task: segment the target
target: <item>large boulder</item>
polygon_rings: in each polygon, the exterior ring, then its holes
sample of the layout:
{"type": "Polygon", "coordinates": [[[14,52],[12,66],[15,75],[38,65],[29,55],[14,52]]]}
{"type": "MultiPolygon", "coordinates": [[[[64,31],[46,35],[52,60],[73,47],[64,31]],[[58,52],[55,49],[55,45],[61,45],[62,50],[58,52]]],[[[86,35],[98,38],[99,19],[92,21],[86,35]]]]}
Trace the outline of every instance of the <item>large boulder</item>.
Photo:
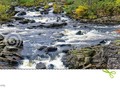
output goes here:
{"type": "Polygon", "coordinates": [[[62,60],[65,66],[71,69],[120,69],[120,40],[116,40],[114,41],[108,45],[99,45],[88,47],[83,48],[79,49],[72,50],[67,53],[66,57],[62,58],[64,59],[62,60]]]}
{"type": "Polygon", "coordinates": [[[17,40],[12,39],[10,40],[7,36],[9,35],[5,36],[4,36],[0,34],[0,69],[13,69],[17,68],[17,67],[20,63],[23,58],[20,53],[22,49],[23,45],[23,41],[22,40],[18,40],[17,43],[15,41],[17,40]],[[13,44],[14,41],[16,43],[13,44]],[[12,42],[12,45],[11,43],[12,42]],[[19,43],[20,42],[22,43],[19,43]]]}
{"type": "Polygon", "coordinates": [[[43,63],[41,62],[36,65],[36,69],[46,69],[46,65],[43,63]]]}

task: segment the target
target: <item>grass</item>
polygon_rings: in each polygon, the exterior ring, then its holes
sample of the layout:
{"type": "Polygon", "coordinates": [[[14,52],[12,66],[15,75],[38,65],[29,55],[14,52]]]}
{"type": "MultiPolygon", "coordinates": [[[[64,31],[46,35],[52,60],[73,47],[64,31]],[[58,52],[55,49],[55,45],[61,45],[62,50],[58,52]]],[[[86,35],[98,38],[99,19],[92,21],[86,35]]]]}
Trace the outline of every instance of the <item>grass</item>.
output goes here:
{"type": "Polygon", "coordinates": [[[10,18],[10,14],[8,14],[5,12],[9,10],[11,5],[15,4],[16,5],[24,6],[28,7],[33,6],[40,6],[40,4],[43,4],[45,9],[49,9],[48,2],[54,2],[53,9],[54,7],[54,12],[57,13],[62,13],[60,12],[64,11],[70,16],[76,19],[94,19],[103,17],[112,16],[116,16],[120,15],[120,0],[0,0],[0,20],[2,20],[10,18]]]}
{"type": "Polygon", "coordinates": [[[10,8],[10,2],[9,4],[10,0],[9,2],[3,1],[4,2],[0,1],[0,20],[4,21],[3,20],[5,21],[9,19],[10,15],[7,13],[6,13],[10,8]]]}

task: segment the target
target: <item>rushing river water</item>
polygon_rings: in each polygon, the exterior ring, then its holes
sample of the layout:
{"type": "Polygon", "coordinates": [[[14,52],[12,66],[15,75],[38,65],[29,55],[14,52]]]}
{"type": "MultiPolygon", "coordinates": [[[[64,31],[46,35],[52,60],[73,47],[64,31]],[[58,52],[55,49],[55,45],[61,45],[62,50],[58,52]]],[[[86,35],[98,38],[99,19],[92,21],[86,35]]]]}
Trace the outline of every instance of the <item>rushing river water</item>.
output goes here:
{"type": "Polygon", "coordinates": [[[14,32],[18,34],[22,39],[24,43],[24,47],[22,51],[22,55],[24,58],[25,59],[21,61],[24,63],[22,63],[17,67],[20,69],[35,69],[37,64],[41,62],[45,64],[48,70],[49,69],[66,69],[68,68],[64,66],[61,60],[62,60],[62,58],[68,50],[72,49],[77,48],[99,44],[101,41],[106,40],[106,44],[109,44],[109,42],[118,36],[117,34],[113,32],[115,30],[119,28],[120,28],[120,25],[104,25],[86,24],[80,23],[76,21],[72,20],[63,13],[61,14],[53,14],[53,9],[51,8],[48,12],[47,14],[41,13],[43,9],[42,8],[38,8],[40,9],[36,11],[35,9],[31,8],[26,8],[16,7],[16,12],[19,12],[13,17],[28,19],[32,21],[32,20],[35,22],[29,23],[22,23],[18,20],[13,20],[13,22],[8,24],[5,24],[0,27],[0,32],[5,34],[6,33],[12,33],[14,32]],[[43,25],[47,26],[48,25],[53,24],[56,23],[61,25],[63,23],[67,23],[67,25],[63,25],[60,27],[43,27],[43,25]],[[20,15],[21,12],[26,12],[26,14],[24,15],[20,15]],[[41,23],[42,25],[40,26],[39,24],[41,23]],[[46,48],[48,48],[47,50],[46,52],[46,48]],[[9,26],[12,25],[14,26],[9,26]]]}

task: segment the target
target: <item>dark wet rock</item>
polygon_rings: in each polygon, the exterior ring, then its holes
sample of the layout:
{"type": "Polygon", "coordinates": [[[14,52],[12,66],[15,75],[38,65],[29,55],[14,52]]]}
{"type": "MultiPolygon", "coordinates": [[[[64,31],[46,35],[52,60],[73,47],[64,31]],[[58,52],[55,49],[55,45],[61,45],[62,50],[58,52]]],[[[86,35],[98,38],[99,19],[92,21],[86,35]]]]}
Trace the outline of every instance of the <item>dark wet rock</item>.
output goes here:
{"type": "Polygon", "coordinates": [[[19,23],[23,24],[34,23],[36,22],[33,20],[25,19],[19,22],[19,23]]]}
{"type": "Polygon", "coordinates": [[[22,17],[14,17],[15,20],[24,20],[24,18],[22,17]]]}
{"type": "Polygon", "coordinates": [[[1,45],[0,43],[0,52],[3,50],[6,45],[2,43],[1,45]]]}
{"type": "Polygon", "coordinates": [[[61,21],[61,17],[57,17],[56,23],[57,22],[61,21]]]}
{"type": "Polygon", "coordinates": [[[44,26],[47,28],[57,28],[55,27],[59,28],[57,27],[62,27],[67,25],[67,23],[63,22],[57,22],[59,23],[47,24],[44,26]]]}
{"type": "Polygon", "coordinates": [[[49,11],[45,10],[44,13],[45,14],[49,14],[49,11]]]}
{"type": "Polygon", "coordinates": [[[4,40],[4,36],[0,34],[0,41],[4,40]]]}
{"type": "Polygon", "coordinates": [[[47,54],[49,55],[51,60],[55,60],[57,55],[58,55],[58,52],[48,52],[47,54]]]}
{"type": "Polygon", "coordinates": [[[46,49],[48,47],[46,46],[42,46],[37,50],[40,50],[41,51],[46,49]]]}
{"type": "Polygon", "coordinates": [[[47,55],[41,55],[39,56],[43,59],[44,57],[44,59],[48,59],[50,57],[47,55]]]}
{"type": "Polygon", "coordinates": [[[44,14],[44,9],[40,9],[40,13],[43,14],[44,14]]]}
{"type": "MultiPolygon", "coordinates": [[[[22,49],[23,45],[23,43],[20,44],[18,41],[23,42],[22,40],[18,40],[17,43],[18,44],[13,45],[13,44],[12,42],[12,46],[10,43],[7,43],[7,39],[5,40],[3,39],[7,37],[4,37],[6,36],[0,35],[1,40],[0,41],[0,68],[3,69],[13,69],[14,67],[14,69],[18,66],[20,62],[23,58],[20,53],[22,49]],[[16,45],[19,44],[18,46],[16,45]]],[[[13,40],[13,43],[15,41],[17,40],[13,40]]]]}
{"type": "Polygon", "coordinates": [[[55,66],[53,64],[49,64],[51,65],[48,65],[48,69],[54,69],[55,66]]]}
{"type": "Polygon", "coordinates": [[[65,42],[65,40],[60,39],[56,39],[57,42],[65,42]]]}
{"type": "Polygon", "coordinates": [[[36,11],[40,11],[40,6],[37,6],[37,8],[36,6],[34,10],[36,11]]]}
{"type": "Polygon", "coordinates": [[[75,34],[78,35],[83,35],[82,31],[79,31],[75,34]]]}
{"type": "Polygon", "coordinates": [[[60,44],[62,45],[58,45],[56,46],[63,47],[71,47],[73,45],[69,44],[60,44]]]}
{"type": "Polygon", "coordinates": [[[99,45],[104,44],[106,44],[107,40],[104,40],[100,41],[99,45]]]}
{"type": "Polygon", "coordinates": [[[64,34],[62,33],[58,33],[56,34],[53,35],[57,38],[60,38],[64,36],[64,34]]]}
{"type": "Polygon", "coordinates": [[[42,28],[60,28],[67,25],[67,23],[65,22],[57,22],[55,23],[39,23],[39,25],[35,25],[28,27],[29,29],[42,28]]]}
{"type": "Polygon", "coordinates": [[[100,45],[88,47],[83,48],[79,49],[72,50],[68,52],[66,57],[62,60],[64,65],[69,68],[72,69],[120,69],[120,42],[119,40],[115,41],[117,40],[114,41],[110,44],[105,46],[105,45],[100,46],[102,45],[100,45]]]}
{"type": "Polygon", "coordinates": [[[17,66],[16,67],[21,63],[17,61],[11,61],[10,60],[9,65],[13,66],[17,66]]]}
{"type": "Polygon", "coordinates": [[[38,35],[42,35],[42,33],[38,33],[38,35]]]}
{"type": "Polygon", "coordinates": [[[36,69],[46,69],[46,65],[43,63],[41,62],[36,65],[36,69]]]}
{"type": "Polygon", "coordinates": [[[48,52],[56,52],[57,50],[57,48],[55,47],[47,47],[45,51],[48,52]]]}
{"type": "Polygon", "coordinates": [[[42,14],[49,14],[49,9],[41,9],[40,12],[42,14]]]}
{"type": "Polygon", "coordinates": [[[10,24],[6,25],[9,27],[14,27],[14,25],[10,24]]]}
{"type": "Polygon", "coordinates": [[[35,29],[39,27],[36,26],[31,26],[26,28],[30,29],[35,29]]]}
{"type": "Polygon", "coordinates": [[[70,52],[68,51],[70,50],[64,50],[61,52],[66,53],[70,52]]]}
{"type": "Polygon", "coordinates": [[[22,16],[26,15],[26,12],[22,11],[17,14],[18,16],[22,16]]]}

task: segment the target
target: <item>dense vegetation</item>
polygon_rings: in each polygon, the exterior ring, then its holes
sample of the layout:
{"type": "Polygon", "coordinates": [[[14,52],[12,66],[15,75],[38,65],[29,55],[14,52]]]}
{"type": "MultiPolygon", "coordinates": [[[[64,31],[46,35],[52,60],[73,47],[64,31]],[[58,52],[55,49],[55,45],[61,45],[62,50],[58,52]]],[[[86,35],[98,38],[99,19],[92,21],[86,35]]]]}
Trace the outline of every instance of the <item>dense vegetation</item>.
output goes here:
{"type": "Polygon", "coordinates": [[[66,5],[64,6],[64,10],[69,14],[70,14],[75,18],[81,18],[94,19],[99,17],[112,16],[120,15],[120,0],[66,0],[66,5]]]}
{"type": "Polygon", "coordinates": [[[43,4],[45,9],[49,8],[48,3],[49,2],[54,2],[53,9],[54,7],[54,13],[62,13],[60,12],[64,11],[70,16],[76,19],[94,19],[102,17],[115,16],[119,16],[120,14],[120,0],[0,0],[0,20],[6,20],[10,18],[13,14],[14,13],[5,13],[10,9],[11,5],[15,5],[28,6],[26,7],[32,6],[36,6],[41,4],[41,3],[43,4]]]}

